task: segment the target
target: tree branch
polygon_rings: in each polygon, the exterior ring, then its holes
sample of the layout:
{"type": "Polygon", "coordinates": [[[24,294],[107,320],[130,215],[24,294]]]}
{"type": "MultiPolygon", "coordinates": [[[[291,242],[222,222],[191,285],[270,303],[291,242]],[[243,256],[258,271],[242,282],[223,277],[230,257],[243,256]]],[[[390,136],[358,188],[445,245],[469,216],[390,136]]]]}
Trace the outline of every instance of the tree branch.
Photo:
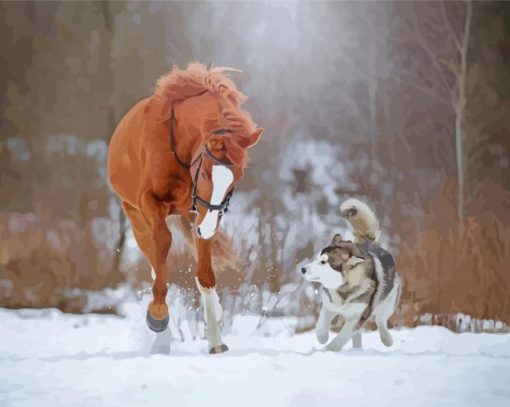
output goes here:
{"type": "Polygon", "coordinates": [[[451,103],[452,102],[440,96],[435,88],[428,88],[420,85],[414,82],[410,81],[407,84],[403,79],[399,79],[408,74],[404,72],[396,69],[393,70],[400,76],[396,79],[401,83],[403,83],[419,91],[425,95],[440,102],[450,106],[451,103]]]}
{"type": "Polygon", "coordinates": [[[419,26],[415,8],[413,7],[413,22],[416,29],[415,30],[417,37],[417,42],[421,45],[423,50],[427,53],[433,65],[437,71],[447,89],[450,89],[450,86],[446,77],[445,76],[443,71],[437,60],[424,37],[421,31],[419,26]]]}
{"type": "Polygon", "coordinates": [[[451,35],[458,50],[460,53],[461,45],[457,37],[449,20],[446,11],[445,5],[445,1],[443,0],[441,3],[441,9],[443,17],[444,21],[445,19],[445,24],[451,35]]]}
{"type": "Polygon", "coordinates": [[[448,60],[441,58],[437,60],[451,71],[454,75],[458,75],[458,70],[456,65],[453,61],[452,59],[448,60]]]}

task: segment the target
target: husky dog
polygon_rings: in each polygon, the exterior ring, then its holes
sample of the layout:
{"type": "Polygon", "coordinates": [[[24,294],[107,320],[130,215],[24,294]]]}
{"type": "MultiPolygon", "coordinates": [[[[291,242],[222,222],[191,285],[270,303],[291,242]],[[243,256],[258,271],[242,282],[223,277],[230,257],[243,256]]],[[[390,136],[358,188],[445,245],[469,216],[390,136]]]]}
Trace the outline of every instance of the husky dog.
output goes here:
{"type": "Polygon", "coordinates": [[[355,347],[361,347],[361,338],[360,329],[369,318],[374,317],[383,345],[390,346],[394,343],[387,326],[387,321],[394,311],[397,304],[401,285],[400,279],[395,270],[395,263],[392,255],[377,244],[380,233],[379,223],[375,215],[368,205],[356,199],[350,199],[342,203],[340,208],[342,216],[347,220],[354,236],[354,242],[343,240],[341,234],[336,234],[329,245],[322,250],[313,261],[301,267],[300,271],[306,280],[321,283],[323,287],[322,300],[316,333],[319,343],[324,344],[328,341],[330,324],[335,315],[340,315],[345,321],[337,337],[323,349],[338,352],[352,338],[355,347]]]}

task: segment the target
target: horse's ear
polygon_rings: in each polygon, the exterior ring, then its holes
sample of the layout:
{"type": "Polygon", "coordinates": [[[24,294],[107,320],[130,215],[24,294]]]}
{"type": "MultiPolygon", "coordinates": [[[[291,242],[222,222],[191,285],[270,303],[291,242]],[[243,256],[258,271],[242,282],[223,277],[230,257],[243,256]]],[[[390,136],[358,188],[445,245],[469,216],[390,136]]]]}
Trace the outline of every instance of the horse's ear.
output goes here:
{"type": "Polygon", "coordinates": [[[264,132],[264,128],[258,128],[258,129],[253,132],[253,133],[246,137],[240,137],[239,145],[243,148],[249,148],[253,146],[257,143],[264,132]]]}

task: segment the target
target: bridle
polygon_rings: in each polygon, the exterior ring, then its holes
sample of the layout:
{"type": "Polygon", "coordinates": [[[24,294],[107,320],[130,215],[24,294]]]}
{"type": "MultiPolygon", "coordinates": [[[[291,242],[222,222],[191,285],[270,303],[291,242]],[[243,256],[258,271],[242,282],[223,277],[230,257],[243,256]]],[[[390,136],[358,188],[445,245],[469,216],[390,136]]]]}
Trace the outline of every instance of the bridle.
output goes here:
{"type": "MultiPolygon", "coordinates": [[[[217,205],[209,202],[200,197],[197,192],[198,177],[200,172],[204,157],[209,158],[217,164],[229,168],[233,167],[233,163],[222,160],[214,156],[208,148],[206,143],[203,148],[201,153],[189,164],[182,161],[178,156],[175,149],[174,122],[174,110],[172,108],[170,122],[170,137],[171,153],[181,167],[190,170],[198,161],[198,165],[193,178],[192,203],[190,210],[193,213],[198,213],[197,208],[197,203],[211,211],[214,210],[218,210],[221,217],[222,215],[228,211],[230,200],[234,191],[234,186],[229,190],[221,203],[217,205]]],[[[220,129],[213,132],[214,134],[221,135],[232,131],[228,129],[220,129]]]]}

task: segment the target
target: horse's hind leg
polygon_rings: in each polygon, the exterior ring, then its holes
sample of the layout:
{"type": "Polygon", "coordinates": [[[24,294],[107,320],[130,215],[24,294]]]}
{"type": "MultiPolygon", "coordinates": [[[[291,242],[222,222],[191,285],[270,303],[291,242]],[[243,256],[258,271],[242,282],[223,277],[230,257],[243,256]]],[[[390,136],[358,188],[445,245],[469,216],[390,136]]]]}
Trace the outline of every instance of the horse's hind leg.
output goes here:
{"type": "Polygon", "coordinates": [[[163,216],[159,216],[158,212],[153,210],[149,212],[148,216],[143,216],[141,212],[126,202],[122,203],[126,215],[130,220],[137,243],[152,267],[155,276],[153,284],[153,300],[149,305],[147,316],[147,323],[150,329],[156,332],[164,331],[167,327],[169,322],[168,309],[166,301],[168,274],[166,263],[167,255],[171,245],[172,238],[163,216]]]}
{"type": "Polygon", "coordinates": [[[229,348],[222,342],[219,323],[222,318],[222,308],[219,302],[219,298],[216,291],[216,283],[214,274],[211,263],[211,241],[196,238],[196,242],[197,252],[198,252],[197,285],[201,295],[205,318],[207,326],[207,336],[209,344],[209,353],[213,354],[225,352],[229,348]]]}

